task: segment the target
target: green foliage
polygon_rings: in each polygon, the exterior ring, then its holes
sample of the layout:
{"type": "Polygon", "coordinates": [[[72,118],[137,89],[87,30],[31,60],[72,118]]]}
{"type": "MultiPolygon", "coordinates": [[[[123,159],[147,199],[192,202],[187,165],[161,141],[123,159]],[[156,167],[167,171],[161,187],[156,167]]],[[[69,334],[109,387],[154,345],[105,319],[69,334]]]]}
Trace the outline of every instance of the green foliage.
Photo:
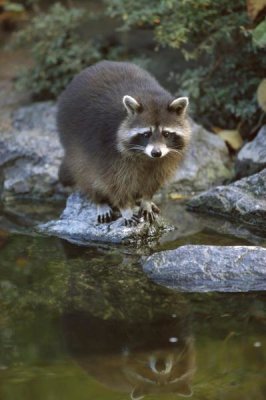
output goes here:
{"type": "Polygon", "coordinates": [[[51,8],[47,14],[41,14],[33,18],[30,24],[24,29],[17,34],[16,41],[16,45],[27,45],[31,47],[31,52],[34,62],[34,66],[29,70],[22,72],[18,79],[18,88],[29,88],[33,94],[39,97],[53,97],[57,95],[61,92],[76,73],[86,66],[99,60],[101,56],[97,44],[90,40],[82,40],[78,29],[86,17],[86,13],[81,9],[74,8],[68,9],[59,3],[55,3],[51,8]]]}
{"type": "Polygon", "coordinates": [[[264,20],[253,30],[252,35],[255,46],[262,47],[266,47],[266,20],[264,20]]]}
{"type": "Polygon", "coordinates": [[[263,74],[262,67],[260,63],[255,55],[258,51],[252,49],[252,55],[248,48],[243,46],[242,49],[237,56],[231,53],[221,53],[209,66],[200,68],[189,69],[179,76],[182,88],[191,98],[195,112],[206,125],[210,124],[226,128],[230,127],[235,128],[239,123],[248,124],[251,128],[259,118],[260,112],[257,102],[256,95],[257,88],[263,74]]]}
{"type": "Polygon", "coordinates": [[[222,2],[218,0],[154,0],[144,3],[140,0],[106,0],[108,15],[118,18],[122,21],[121,30],[127,30],[138,27],[153,29],[155,39],[159,46],[167,47],[180,50],[187,61],[193,60],[195,65],[188,64],[187,70],[182,74],[177,74],[174,67],[170,66],[177,86],[191,97],[195,113],[199,118],[210,125],[218,125],[222,127],[234,127],[240,122],[245,123],[249,126],[253,124],[260,118],[261,112],[256,101],[255,93],[260,80],[265,75],[266,63],[266,56],[262,49],[256,48],[252,43],[252,37],[249,27],[250,23],[247,13],[245,0],[226,0],[222,2]]]}
{"type": "Polygon", "coordinates": [[[24,11],[24,8],[22,4],[15,2],[16,3],[7,1],[5,3],[4,1],[4,5],[3,7],[5,11],[12,12],[17,12],[19,13],[24,11]]]}
{"type": "MultiPolygon", "coordinates": [[[[172,89],[181,94],[189,95],[194,116],[210,127],[235,128],[240,125],[247,131],[263,122],[263,116],[257,102],[255,93],[260,82],[264,77],[266,68],[266,57],[263,47],[265,43],[265,21],[261,21],[252,31],[245,0],[226,1],[214,0],[151,0],[147,3],[140,0],[104,0],[105,13],[108,17],[115,18],[120,26],[119,31],[133,31],[138,28],[152,30],[157,48],[168,48],[174,55],[168,62],[169,77],[172,89]],[[186,64],[180,69],[181,54],[184,58],[186,64]]],[[[111,44],[105,39],[85,38],[81,28],[88,32],[91,16],[89,12],[75,7],[69,8],[57,3],[45,13],[36,15],[31,21],[17,36],[17,44],[30,46],[34,64],[30,70],[22,72],[18,80],[18,86],[23,89],[27,88],[38,98],[56,97],[65,87],[75,74],[87,66],[104,58],[121,60],[126,59],[137,62],[146,67],[150,59],[143,57],[139,61],[139,53],[145,54],[145,50],[140,42],[130,54],[117,40],[111,44]]],[[[162,58],[161,63],[167,65],[167,58],[162,58]]],[[[27,0],[35,3],[39,0],[27,0]]]]}
{"type": "MultiPolygon", "coordinates": [[[[25,46],[29,47],[34,63],[32,68],[22,70],[17,80],[17,88],[21,90],[29,90],[38,99],[55,98],[67,85],[71,80],[75,74],[79,73],[82,69],[104,58],[114,60],[128,59],[129,55],[120,43],[114,43],[110,44],[106,38],[92,38],[84,37],[83,28],[87,28],[92,19],[97,18],[97,15],[91,13],[81,8],[68,8],[59,3],[55,3],[46,13],[39,14],[32,19],[29,24],[16,35],[14,43],[15,46],[25,46]]],[[[139,65],[146,66],[148,62],[147,58],[135,54],[130,58],[139,65]]]]}

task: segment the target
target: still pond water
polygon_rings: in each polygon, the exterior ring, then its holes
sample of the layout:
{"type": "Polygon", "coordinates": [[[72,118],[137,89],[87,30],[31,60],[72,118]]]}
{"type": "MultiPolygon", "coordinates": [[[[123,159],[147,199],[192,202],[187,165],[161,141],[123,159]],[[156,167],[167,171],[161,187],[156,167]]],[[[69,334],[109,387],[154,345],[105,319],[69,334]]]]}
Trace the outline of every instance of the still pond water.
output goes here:
{"type": "MultiPolygon", "coordinates": [[[[99,246],[78,247],[58,239],[29,235],[32,215],[37,210],[31,209],[31,213],[4,211],[0,220],[0,400],[122,400],[131,399],[170,400],[190,396],[195,400],[262,400],[266,398],[266,324],[265,293],[217,294],[179,293],[155,284],[146,277],[139,262],[139,256],[134,249],[99,246]]],[[[192,223],[187,221],[187,228],[180,228],[182,232],[158,245],[158,249],[175,247],[184,243],[253,244],[246,238],[237,239],[229,235],[217,235],[209,228],[199,228],[201,221],[194,218],[192,223]]],[[[44,207],[42,211],[49,219],[49,212],[44,207]]]]}

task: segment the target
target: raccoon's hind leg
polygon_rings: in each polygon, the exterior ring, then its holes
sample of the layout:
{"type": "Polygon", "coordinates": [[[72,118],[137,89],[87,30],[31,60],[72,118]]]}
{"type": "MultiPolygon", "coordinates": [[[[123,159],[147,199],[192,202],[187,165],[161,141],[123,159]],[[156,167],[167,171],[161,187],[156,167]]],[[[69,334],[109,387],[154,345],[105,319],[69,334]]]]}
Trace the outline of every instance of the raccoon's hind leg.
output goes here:
{"type": "Polygon", "coordinates": [[[59,180],[64,186],[73,186],[75,183],[74,179],[68,166],[66,162],[66,161],[65,157],[62,161],[61,165],[60,165],[58,174],[59,180]]]}
{"type": "Polygon", "coordinates": [[[146,200],[142,199],[140,203],[140,207],[138,215],[139,217],[143,217],[145,221],[149,222],[150,223],[154,223],[158,214],[160,213],[160,209],[151,201],[146,200]]]}

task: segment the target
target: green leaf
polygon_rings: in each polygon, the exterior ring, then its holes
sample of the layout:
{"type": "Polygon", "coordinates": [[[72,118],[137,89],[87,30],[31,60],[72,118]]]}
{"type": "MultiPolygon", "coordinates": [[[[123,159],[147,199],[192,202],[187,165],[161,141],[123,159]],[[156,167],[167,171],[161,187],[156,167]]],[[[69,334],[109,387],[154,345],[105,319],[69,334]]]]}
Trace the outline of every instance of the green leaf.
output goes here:
{"type": "Polygon", "coordinates": [[[8,3],[4,5],[4,7],[5,11],[12,12],[21,13],[25,11],[25,10],[24,6],[18,3],[9,3],[8,1],[8,3]]]}
{"type": "Polygon", "coordinates": [[[265,47],[266,45],[266,20],[263,20],[252,32],[253,44],[256,46],[261,47],[265,47]]]}

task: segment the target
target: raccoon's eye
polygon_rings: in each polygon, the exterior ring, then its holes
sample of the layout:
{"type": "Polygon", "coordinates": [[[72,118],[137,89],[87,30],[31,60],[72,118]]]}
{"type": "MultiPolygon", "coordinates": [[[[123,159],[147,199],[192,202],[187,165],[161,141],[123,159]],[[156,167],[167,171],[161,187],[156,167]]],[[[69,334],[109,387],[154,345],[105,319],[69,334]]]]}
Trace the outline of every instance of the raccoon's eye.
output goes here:
{"type": "Polygon", "coordinates": [[[170,133],[169,131],[163,131],[162,134],[165,138],[169,137],[170,133]]]}
{"type": "Polygon", "coordinates": [[[150,137],[152,133],[149,131],[145,132],[141,134],[144,138],[149,138],[150,137]]]}

